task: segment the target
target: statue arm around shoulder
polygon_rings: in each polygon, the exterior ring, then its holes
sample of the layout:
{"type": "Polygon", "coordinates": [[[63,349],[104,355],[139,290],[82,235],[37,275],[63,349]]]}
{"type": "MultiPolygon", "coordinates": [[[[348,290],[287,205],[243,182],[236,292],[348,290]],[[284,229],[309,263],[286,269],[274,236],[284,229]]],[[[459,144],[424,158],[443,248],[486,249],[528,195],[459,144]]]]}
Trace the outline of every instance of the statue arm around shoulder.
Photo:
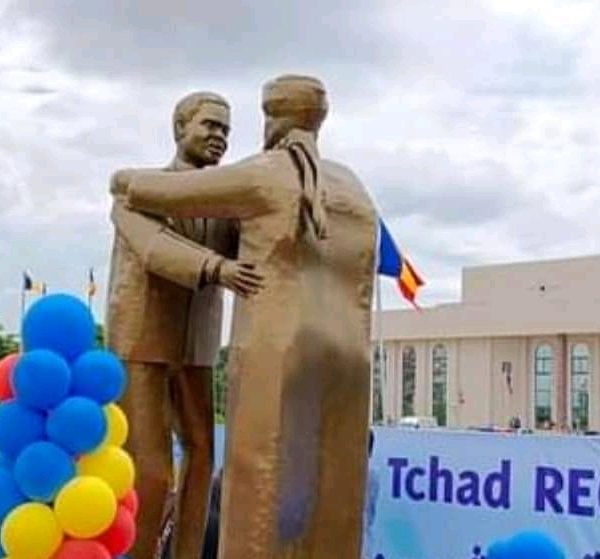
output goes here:
{"type": "Polygon", "coordinates": [[[264,275],[258,271],[253,263],[242,260],[232,260],[217,253],[180,235],[156,219],[126,208],[122,200],[115,200],[111,216],[116,229],[141,262],[145,270],[186,288],[194,290],[209,284],[218,284],[243,297],[247,297],[258,293],[264,286],[264,275]]]}
{"type": "Polygon", "coordinates": [[[125,177],[128,182],[128,203],[136,209],[160,215],[168,215],[184,217],[205,217],[246,219],[270,212],[271,203],[268,189],[257,180],[258,169],[256,164],[247,161],[241,163],[196,171],[188,171],[175,173],[163,172],[145,172],[125,177]]]}
{"type": "Polygon", "coordinates": [[[117,230],[140,260],[147,272],[151,272],[186,288],[193,289],[209,284],[218,284],[243,297],[254,295],[264,286],[264,276],[251,262],[229,259],[175,232],[160,220],[131,209],[126,205],[122,178],[128,179],[136,172],[120,171],[113,178],[111,185],[111,192],[115,198],[111,217],[117,230]]]}
{"type": "Polygon", "coordinates": [[[218,271],[224,259],[221,255],[176,233],[165,224],[156,219],[128,209],[122,200],[115,200],[112,211],[111,218],[118,233],[136,255],[147,272],[155,274],[183,287],[193,290],[206,283],[216,283],[218,279],[218,271]]]}
{"type": "Polygon", "coordinates": [[[181,286],[193,290],[200,288],[208,284],[218,284],[243,297],[247,297],[257,293],[264,287],[264,277],[251,262],[229,259],[180,235],[156,219],[126,208],[122,200],[115,200],[112,212],[112,219],[118,232],[142,263],[145,270],[181,286]]]}

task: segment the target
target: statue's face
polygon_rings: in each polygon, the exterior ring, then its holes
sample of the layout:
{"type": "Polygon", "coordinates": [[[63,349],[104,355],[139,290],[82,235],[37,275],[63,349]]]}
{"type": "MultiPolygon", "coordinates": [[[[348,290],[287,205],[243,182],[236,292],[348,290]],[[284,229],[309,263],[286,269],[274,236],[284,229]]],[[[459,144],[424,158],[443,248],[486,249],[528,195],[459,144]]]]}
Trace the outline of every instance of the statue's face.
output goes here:
{"type": "Polygon", "coordinates": [[[230,112],[228,108],[216,103],[207,102],[202,104],[191,120],[183,125],[179,139],[178,144],[186,160],[198,166],[217,165],[228,147],[227,140],[230,129],[230,112]]]}

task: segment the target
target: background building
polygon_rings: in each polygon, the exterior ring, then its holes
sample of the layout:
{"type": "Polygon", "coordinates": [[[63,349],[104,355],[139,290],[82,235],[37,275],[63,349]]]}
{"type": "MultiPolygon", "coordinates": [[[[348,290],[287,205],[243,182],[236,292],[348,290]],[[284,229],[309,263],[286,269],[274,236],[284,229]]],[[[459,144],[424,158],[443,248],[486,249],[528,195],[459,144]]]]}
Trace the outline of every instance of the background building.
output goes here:
{"type": "Polygon", "coordinates": [[[479,267],[463,270],[462,301],[418,311],[413,310],[385,311],[381,320],[385,359],[381,388],[383,421],[393,424],[406,415],[435,415],[442,426],[463,427],[496,425],[506,427],[512,417],[519,417],[524,427],[543,428],[553,425],[557,428],[600,429],[600,256],[571,259],[479,267]]]}

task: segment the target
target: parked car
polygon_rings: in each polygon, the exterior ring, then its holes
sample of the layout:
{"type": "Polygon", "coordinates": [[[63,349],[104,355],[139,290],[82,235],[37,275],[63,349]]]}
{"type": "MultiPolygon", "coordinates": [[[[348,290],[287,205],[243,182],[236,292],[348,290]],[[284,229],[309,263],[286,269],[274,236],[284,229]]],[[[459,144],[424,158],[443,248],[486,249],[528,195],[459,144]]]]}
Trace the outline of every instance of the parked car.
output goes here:
{"type": "Polygon", "coordinates": [[[408,416],[400,419],[398,423],[398,427],[418,429],[423,428],[429,429],[438,427],[437,418],[430,416],[408,416]]]}

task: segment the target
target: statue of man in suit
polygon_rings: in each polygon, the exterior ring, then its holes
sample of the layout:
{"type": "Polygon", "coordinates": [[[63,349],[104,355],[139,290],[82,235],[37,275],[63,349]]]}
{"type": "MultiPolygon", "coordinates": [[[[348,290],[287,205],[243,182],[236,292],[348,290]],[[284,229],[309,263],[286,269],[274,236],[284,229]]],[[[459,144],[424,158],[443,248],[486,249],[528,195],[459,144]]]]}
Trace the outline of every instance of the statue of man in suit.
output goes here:
{"type": "MultiPolygon", "coordinates": [[[[155,218],[127,209],[122,198],[115,196],[112,213],[115,233],[108,298],[108,346],[124,360],[129,371],[130,384],[122,403],[130,422],[129,448],[137,464],[137,488],[141,504],[138,525],[138,538],[130,557],[137,559],[151,559],[155,554],[165,502],[172,483],[172,432],[176,432],[183,448],[184,458],[177,481],[175,527],[172,550],[177,559],[196,559],[202,546],[213,466],[214,417],[212,395],[212,368],[220,343],[222,315],[222,285],[242,296],[252,295],[260,287],[260,277],[248,261],[235,261],[238,245],[238,225],[236,221],[205,218],[155,218]]],[[[230,109],[225,99],[215,93],[194,93],[183,98],[176,106],[173,117],[173,129],[177,152],[165,172],[174,173],[217,165],[226,150],[230,124],[230,109]]],[[[112,190],[118,180],[118,173],[113,179],[112,190]]]]}
{"type": "Polygon", "coordinates": [[[324,85],[317,79],[301,76],[283,76],[265,85],[262,104],[265,115],[265,151],[236,163],[200,172],[194,171],[178,173],[153,172],[128,175],[118,187],[131,207],[163,216],[230,218],[241,220],[240,256],[255,263],[265,277],[265,286],[254,298],[236,301],[230,353],[226,451],[222,499],[219,559],[360,559],[367,453],[370,361],[370,321],[377,228],[376,212],[365,188],[348,167],[320,158],[316,140],[328,108],[324,85]]]}

